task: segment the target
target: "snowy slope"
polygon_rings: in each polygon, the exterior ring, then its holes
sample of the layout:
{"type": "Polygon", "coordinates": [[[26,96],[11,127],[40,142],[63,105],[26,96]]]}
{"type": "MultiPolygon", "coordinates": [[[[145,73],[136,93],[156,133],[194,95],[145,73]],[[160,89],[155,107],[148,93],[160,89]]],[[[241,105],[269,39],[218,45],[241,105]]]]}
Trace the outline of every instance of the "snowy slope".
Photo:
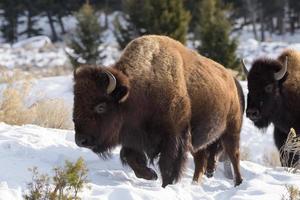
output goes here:
{"type": "Polygon", "coordinates": [[[22,192],[31,178],[31,174],[27,169],[33,166],[38,166],[40,171],[46,173],[51,173],[51,169],[55,166],[63,165],[65,159],[75,161],[80,155],[84,158],[89,169],[89,177],[91,189],[86,189],[82,195],[83,199],[119,200],[164,199],[180,199],[184,200],[195,199],[215,199],[219,200],[226,199],[261,199],[271,200],[281,199],[281,196],[285,193],[284,186],[286,184],[300,185],[300,175],[290,174],[285,171],[282,168],[270,169],[246,160],[241,163],[241,168],[244,179],[243,184],[236,188],[233,185],[232,180],[226,179],[223,175],[221,166],[218,168],[214,178],[210,179],[204,178],[202,185],[194,185],[191,183],[193,171],[193,163],[191,157],[189,157],[187,168],[180,183],[166,187],[165,189],[161,188],[161,181],[147,181],[136,178],[133,172],[128,168],[122,166],[119,160],[119,148],[115,150],[111,159],[104,161],[99,159],[95,154],[88,150],[76,146],[74,142],[74,132],[68,131],[49,129],[31,125],[21,126],[11,126],[1,123],[0,126],[0,169],[2,173],[0,175],[0,200],[16,200],[21,199],[22,192]]]}

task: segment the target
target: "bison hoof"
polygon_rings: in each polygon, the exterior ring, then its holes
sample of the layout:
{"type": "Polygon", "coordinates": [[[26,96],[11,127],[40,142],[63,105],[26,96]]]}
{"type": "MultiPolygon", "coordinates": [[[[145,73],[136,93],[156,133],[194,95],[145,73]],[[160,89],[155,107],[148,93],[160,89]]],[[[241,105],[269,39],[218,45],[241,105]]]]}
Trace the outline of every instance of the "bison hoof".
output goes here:
{"type": "Polygon", "coordinates": [[[239,186],[243,181],[243,179],[241,178],[237,179],[235,181],[235,187],[239,186]]]}
{"type": "Polygon", "coordinates": [[[205,176],[206,174],[207,178],[209,178],[213,177],[214,172],[212,171],[206,171],[205,176]]]}
{"type": "Polygon", "coordinates": [[[138,171],[140,172],[135,172],[135,174],[138,178],[142,178],[148,180],[157,180],[158,178],[157,174],[156,173],[153,169],[149,168],[143,168],[145,169],[138,171]]]}
{"type": "Polygon", "coordinates": [[[172,184],[172,181],[166,181],[168,182],[164,181],[163,180],[162,186],[164,189],[167,185],[172,184]]]}

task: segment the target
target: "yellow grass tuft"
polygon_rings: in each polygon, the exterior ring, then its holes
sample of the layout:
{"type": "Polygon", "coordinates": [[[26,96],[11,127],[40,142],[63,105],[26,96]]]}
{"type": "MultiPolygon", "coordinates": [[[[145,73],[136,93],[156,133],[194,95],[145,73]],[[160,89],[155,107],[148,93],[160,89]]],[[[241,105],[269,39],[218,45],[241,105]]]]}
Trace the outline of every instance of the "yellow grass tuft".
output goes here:
{"type": "Polygon", "coordinates": [[[295,131],[292,127],[288,135],[287,139],[285,143],[280,150],[280,157],[282,161],[282,165],[290,172],[295,173],[299,170],[300,170],[300,160],[299,160],[291,166],[290,167],[289,161],[290,159],[294,159],[295,156],[300,156],[300,136],[297,136],[295,131]]]}
{"type": "Polygon", "coordinates": [[[14,70],[10,71],[0,69],[0,82],[3,88],[0,95],[0,122],[4,122],[8,124],[17,125],[29,124],[33,124],[49,128],[71,129],[73,128],[73,124],[71,120],[71,108],[64,103],[64,101],[59,99],[51,100],[48,99],[37,102],[33,106],[29,107],[25,105],[25,101],[30,91],[31,87],[31,83],[32,77],[26,73],[18,70],[14,70]]]}
{"type": "Polygon", "coordinates": [[[60,99],[48,100],[50,99],[38,102],[35,106],[34,105],[36,115],[35,119],[33,123],[44,127],[63,129],[73,129],[73,124],[70,118],[71,108],[65,104],[64,100],[60,99]]]}
{"type": "Polygon", "coordinates": [[[286,192],[284,195],[283,194],[281,199],[284,200],[300,200],[300,192],[299,188],[295,187],[297,186],[290,185],[286,185],[286,192]]]}

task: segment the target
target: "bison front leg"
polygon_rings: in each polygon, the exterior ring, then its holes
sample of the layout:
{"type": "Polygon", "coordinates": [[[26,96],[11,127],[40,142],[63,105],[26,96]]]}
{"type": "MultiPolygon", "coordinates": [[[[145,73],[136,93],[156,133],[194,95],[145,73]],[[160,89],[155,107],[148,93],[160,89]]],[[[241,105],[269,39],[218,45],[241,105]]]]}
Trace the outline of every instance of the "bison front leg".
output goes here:
{"type": "Polygon", "coordinates": [[[217,163],[221,152],[223,150],[222,145],[220,140],[218,140],[208,146],[207,149],[207,151],[209,155],[207,161],[207,167],[205,173],[208,178],[209,178],[213,177],[214,171],[215,173],[217,163]]]}
{"type": "Polygon", "coordinates": [[[207,164],[208,154],[206,149],[201,149],[203,150],[198,150],[197,152],[193,153],[195,168],[194,174],[193,177],[193,182],[198,183],[200,182],[203,175],[207,166],[207,164]]]}
{"type": "Polygon", "coordinates": [[[187,156],[186,157],[188,147],[187,146],[187,134],[189,133],[185,133],[180,137],[168,137],[163,143],[159,161],[159,165],[161,173],[162,179],[162,187],[166,187],[169,184],[173,184],[173,183],[178,181],[183,170],[185,161],[187,156]]]}
{"type": "Polygon", "coordinates": [[[148,180],[156,180],[158,177],[156,173],[153,169],[147,167],[147,159],[144,153],[141,153],[132,149],[125,147],[124,146],[121,150],[120,155],[121,160],[123,164],[128,164],[133,170],[135,174],[138,178],[142,178],[148,180]]]}

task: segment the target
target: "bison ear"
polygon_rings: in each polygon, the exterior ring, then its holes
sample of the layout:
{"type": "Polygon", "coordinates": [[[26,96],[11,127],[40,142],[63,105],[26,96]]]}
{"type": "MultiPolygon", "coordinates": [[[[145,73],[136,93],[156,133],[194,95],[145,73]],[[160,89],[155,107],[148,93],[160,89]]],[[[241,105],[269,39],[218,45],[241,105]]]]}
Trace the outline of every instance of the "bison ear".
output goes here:
{"type": "Polygon", "coordinates": [[[121,85],[119,86],[113,91],[112,96],[116,102],[121,103],[125,102],[127,99],[129,95],[129,88],[125,86],[121,85]]]}

